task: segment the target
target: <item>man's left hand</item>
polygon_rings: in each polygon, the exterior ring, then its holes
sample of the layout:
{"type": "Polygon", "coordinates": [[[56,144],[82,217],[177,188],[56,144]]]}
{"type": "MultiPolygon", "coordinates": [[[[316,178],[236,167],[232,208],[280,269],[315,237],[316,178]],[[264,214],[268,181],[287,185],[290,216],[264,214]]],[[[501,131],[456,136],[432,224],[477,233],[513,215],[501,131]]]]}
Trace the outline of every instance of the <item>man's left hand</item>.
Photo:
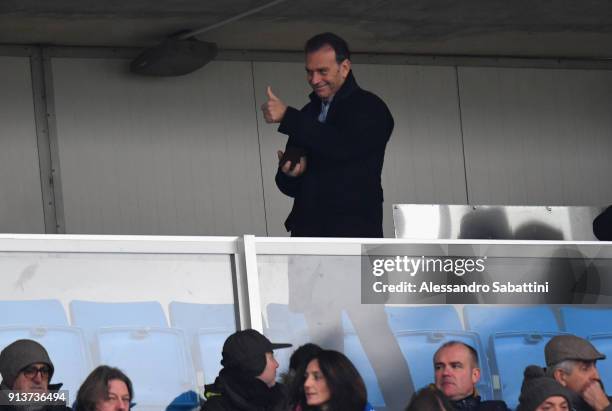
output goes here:
{"type": "Polygon", "coordinates": [[[599,381],[591,381],[582,392],[581,394],[583,398],[594,410],[598,411],[603,410],[610,405],[610,403],[599,381]]]}
{"type": "Polygon", "coordinates": [[[273,93],[269,85],[267,88],[267,93],[268,101],[261,106],[262,111],[265,119],[267,123],[280,123],[284,117],[287,107],[284,102],[273,93]]]}

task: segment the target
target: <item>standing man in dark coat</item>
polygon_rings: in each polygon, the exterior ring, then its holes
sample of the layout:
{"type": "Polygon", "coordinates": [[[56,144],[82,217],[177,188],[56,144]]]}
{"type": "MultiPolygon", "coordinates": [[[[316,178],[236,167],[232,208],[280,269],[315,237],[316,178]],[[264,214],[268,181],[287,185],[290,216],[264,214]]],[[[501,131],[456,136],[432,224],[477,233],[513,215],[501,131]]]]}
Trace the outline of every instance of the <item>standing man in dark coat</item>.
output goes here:
{"type": "MultiPolygon", "coordinates": [[[[289,136],[285,151],[279,151],[279,166],[276,176],[276,183],[282,192],[294,198],[293,208],[284,225],[293,237],[382,237],[383,203],[381,177],[385,148],[394,127],[392,115],[383,101],[375,95],[359,87],[351,71],[350,52],[346,41],[331,32],[314,35],[305,45],[305,64],[307,80],[313,91],[310,95],[310,102],[300,110],[288,106],[267,87],[268,101],[261,106],[267,123],[280,123],[278,131],[289,136]]],[[[355,256],[293,256],[288,262],[289,306],[292,311],[304,313],[310,339],[328,349],[344,351],[344,335],[341,312],[346,311],[375,373],[387,410],[403,409],[412,393],[413,386],[408,366],[397,342],[389,327],[383,305],[361,305],[360,282],[360,258],[355,256]]]]}
{"type": "Polygon", "coordinates": [[[394,127],[394,121],[386,105],[379,97],[359,87],[351,71],[350,53],[346,42],[335,34],[323,33],[310,39],[305,46],[307,79],[313,91],[310,95],[310,102],[300,110],[287,106],[267,87],[268,101],[261,106],[267,123],[280,123],[278,131],[289,136],[285,152],[279,152],[279,167],[275,182],[283,193],[294,198],[293,208],[284,225],[293,237],[382,237],[382,212],[383,194],[381,184],[381,177],[385,148],[394,127]]]}

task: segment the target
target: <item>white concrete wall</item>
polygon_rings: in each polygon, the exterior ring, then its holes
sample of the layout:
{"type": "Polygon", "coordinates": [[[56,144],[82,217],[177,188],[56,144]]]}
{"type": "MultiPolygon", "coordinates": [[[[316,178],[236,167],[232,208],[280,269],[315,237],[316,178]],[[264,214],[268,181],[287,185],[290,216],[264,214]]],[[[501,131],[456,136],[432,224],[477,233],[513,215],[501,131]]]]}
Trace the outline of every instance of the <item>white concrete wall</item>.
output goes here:
{"type": "MultiPolygon", "coordinates": [[[[256,234],[274,236],[287,235],[282,225],[291,207],[291,200],[278,191],[274,183],[277,160],[275,151],[284,147],[286,137],[264,122],[259,107],[265,100],[265,87],[270,84],[277,95],[298,108],[307,102],[308,89],[302,63],[217,61],[192,74],[175,78],[145,78],[127,73],[127,60],[95,58],[53,58],[51,64],[59,164],[55,164],[62,184],[63,215],[67,233],[219,235],[256,234]]],[[[353,69],[359,84],[384,98],[393,113],[397,125],[387,149],[383,178],[385,197],[385,236],[393,236],[392,203],[595,205],[612,204],[612,188],[607,181],[612,169],[606,155],[612,151],[612,71],[515,68],[460,67],[356,64],[353,69]]],[[[3,148],[0,154],[0,194],[7,200],[0,202],[0,231],[44,232],[28,59],[4,57],[0,60],[8,93],[0,94],[6,120],[0,126],[3,148]]]]}
{"type": "Polygon", "coordinates": [[[0,232],[9,233],[44,233],[45,231],[39,168],[35,118],[34,113],[30,63],[28,57],[0,57],[0,232]]]}
{"type": "Polygon", "coordinates": [[[459,68],[461,109],[466,158],[469,199],[472,204],[559,205],[598,205],[612,203],[612,187],[609,183],[612,167],[609,157],[612,147],[612,71],[487,68],[459,68]]]}

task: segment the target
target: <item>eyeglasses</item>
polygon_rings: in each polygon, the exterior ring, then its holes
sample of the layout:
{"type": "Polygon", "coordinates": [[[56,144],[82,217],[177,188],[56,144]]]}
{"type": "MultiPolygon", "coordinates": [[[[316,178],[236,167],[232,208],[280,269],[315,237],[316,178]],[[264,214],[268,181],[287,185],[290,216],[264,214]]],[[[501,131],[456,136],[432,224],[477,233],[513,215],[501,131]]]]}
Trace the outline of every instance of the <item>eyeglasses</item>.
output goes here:
{"type": "Polygon", "coordinates": [[[35,377],[39,372],[42,378],[48,378],[50,373],[50,369],[48,366],[38,367],[37,367],[33,365],[25,368],[21,371],[24,375],[26,378],[31,379],[35,378],[35,377]]]}

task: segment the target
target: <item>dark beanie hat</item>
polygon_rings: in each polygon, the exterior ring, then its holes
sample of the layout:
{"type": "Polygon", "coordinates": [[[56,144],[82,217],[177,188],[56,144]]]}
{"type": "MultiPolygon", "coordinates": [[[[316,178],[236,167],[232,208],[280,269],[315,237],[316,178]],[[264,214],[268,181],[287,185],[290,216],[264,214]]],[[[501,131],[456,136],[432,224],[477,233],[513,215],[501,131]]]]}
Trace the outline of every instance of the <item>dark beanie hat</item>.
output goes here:
{"type": "Polygon", "coordinates": [[[291,346],[291,344],[273,344],[263,335],[257,331],[252,329],[239,331],[229,336],[225,342],[223,347],[221,364],[226,368],[236,370],[249,376],[255,377],[260,375],[264,370],[266,366],[266,353],[278,348],[286,348],[291,346]]]}
{"type": "Polygon", "coordinates": [[[571,403],[572,393],[553,378],[545,376],[544,370],[540,367],[535,365],[529,365],[524,372],[524,378],[519,399],[519,404],[516,411],[533,411],[548,398],[555,396],[565,397],[571,410],[571,403]]]}
{"type": "Polygon", "coordinates": [[[50,370],[49,377],[50,382],[54,371],[54,367],[46,350],[42,345],[35,341],[27,339],[22,339],[14,342],[4,348],[0,354],[0,373],[2,376],[2,384],[12,389],[14,382],[20,371],[32,364],[39,363],[43,363],[49,366],[50,370]]]}

